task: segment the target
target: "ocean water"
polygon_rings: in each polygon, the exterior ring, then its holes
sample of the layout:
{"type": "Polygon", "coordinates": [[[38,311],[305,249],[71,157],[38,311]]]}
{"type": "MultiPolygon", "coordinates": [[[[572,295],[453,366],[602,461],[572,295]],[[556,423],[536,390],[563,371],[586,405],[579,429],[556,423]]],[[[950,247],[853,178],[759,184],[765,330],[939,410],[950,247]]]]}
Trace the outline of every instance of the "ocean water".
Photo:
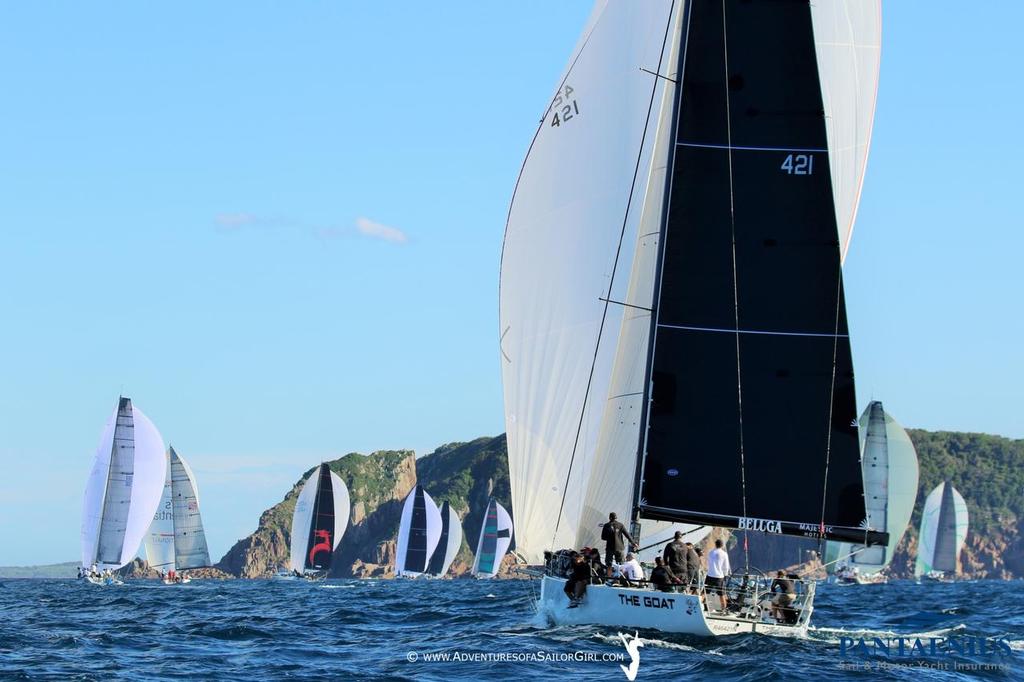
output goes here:
{"type": "MultiPolygon", "coordinates": [[[[78,581],[26,580],[0,582],[0,679],[387,679],[480,680],[521,678],[550,679],[582,674],[608,680],[627,679],[619,665],[630,662],[615,627],[548,627],[534,611],[536,581],[392,581],[374,580],[315,583],[280,581],[198,581],[186,586],[165,586],[152,581],[130,582],[123,586],[95,587],[78,581]]],[[[908,581],[884,586],[819,586],[811,632],[803,638],[770,638],[756,634],[710,639],[643,631],[637,680],[672,680],[690,677],[703,680],[810,679],[900,679],[1024,679],[1024,581],[917,585],[908,581]],[[873,638],[903,637],[911,648],[914,641],[975,643],[975,654],[930,653],[911,655],[868,653],[849,644],[863,637],[868,644],[873,638]],[[1004,641],[997,652],[979,651],[979,638],[1004,641]]]]}

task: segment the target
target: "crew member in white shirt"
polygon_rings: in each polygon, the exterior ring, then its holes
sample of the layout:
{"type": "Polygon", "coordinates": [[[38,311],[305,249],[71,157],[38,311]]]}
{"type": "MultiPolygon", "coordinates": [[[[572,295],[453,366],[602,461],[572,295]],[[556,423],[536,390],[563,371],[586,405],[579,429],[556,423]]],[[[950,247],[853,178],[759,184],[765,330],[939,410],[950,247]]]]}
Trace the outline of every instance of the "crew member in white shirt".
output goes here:
{"type": "Polygon", "coordinates": [[[705,585],[707,592],[717,592],[720,598],[721,608],[724,613],[727,609],[727,599],[725,589],[725,579],[731,572],[728,554],[723,547],[722,539],[716,539],[715,544],[715,549],[708,554],[708,567],[705,585]]]}
{"type": "Polygon", "coordinates": [[[625,562],[619,565],[619,570],[622,577],[631,582],[644,581],[646,577],[642,567],[635,557],[633,553],[627,553],[625,562]]]}

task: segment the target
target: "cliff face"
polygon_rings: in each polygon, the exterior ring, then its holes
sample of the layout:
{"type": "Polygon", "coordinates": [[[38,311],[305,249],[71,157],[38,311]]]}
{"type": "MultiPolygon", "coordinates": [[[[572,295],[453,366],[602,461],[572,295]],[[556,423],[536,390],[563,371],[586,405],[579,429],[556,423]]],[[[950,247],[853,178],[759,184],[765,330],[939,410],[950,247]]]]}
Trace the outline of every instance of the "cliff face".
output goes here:
{"type": "MultiPolygon", "coordinates": [[[[416,465],[413,451],[381,451],[366,455],[352,453],[327,463],[347,484],[352,502],[349,524],[333,562],[331,576],[346,577],[353,575],[353,569],[367,564],[375,566],[387,559],[387,535],[392,525],[396,526],[402,500],[416,483],[416,465]]],[[[289,564],[291,521],[301,484],[313,472],[311,467],[293,486],[282,501],[262,514],[256,532],[232,546],[216,567],[234,575],[250,578],[269,576],[289,564]]]]}
{"type": "MultiPolygon", "coordinates": [[[[367,455],[353,453],[327,463],[347,484],[352,504],[349,524],[332,564],[331,577],[393,577],[396,541],[403,500],[419,481],[440,507],[447,500],[462,519],[464,532],[463,546],[451,569],[452,576],[466,574],[472,568],[473,556],[470,546],[475,547],[489,495],[510,509],[508,470],[504,435],[494,438],[481,438],[468,443],[450,443],[417,460],[412,451],[382,451],[367,455]]],[[[314,469],[309,469],[279,503],[264,512],[254,533],[234,545],[216,567],[239,577],[266,577],[289,564],[292,515],[301,484],[314,469]]]]}
{"type": "Polygon", "coordinates": [[[897,548],[889,572],[895,578],[913,577],[922,507],[926,496],[940,483],[947,479],[961,492],[969,509],[970,525],[960,562],[962,575],[973,578],[1011,578],[1024,576],[1024,543],[1021,536],[1021,517],[1024,512],[1024,440],[1015,440],[985,434],[907,429],[918,453],[920,473],[917,500],[907,533],[897,548]]]}
{"type": "MultiPolygon", "coordinates": [[[[418,480],[439,505],[448,500],[462,520],[465,541],[451,571],[455,576],[469,572],[487,500],[491,495],[512,512],[505,435],[446,445],[417,460],[411,451],[381,451],[370,455],[350,454],[328,464],[348,483],[353,506],[349,525],[334,563],[333,577],[391,577],[402,501],[418,480]]],[[[896,578],[913,577],[920,509],[926,495],[942,480],[950,479],[967,500],[972,524],[961,559],[962,573],[974,578],[1007,578],[1024,576],[1024,541],[1020,519],[1024,518],[1024,441],[977,434],[909,430],[919,456],[921,472],[917,505],[908,532],[898,547],[888,573],[896,578]]],[[[288,562],[291,518],[299,485],[311,468],[278,504],[262,514],[257,531],[234,546],[216,567],[234,575],[252,577],[269,575],[288,562]]],[[[752,564],[765,569],[792,566],[810,559],[809,550],[819,549],[816,541],[751,533],[749,537],[752,564]]],[[[734,540],[730,542],[734,565],[743,565],[734,540]]],[[[507,556],[503,571],[511,563],[507,556]]],[[[729,532],[715,531],[728,538],[729,532]]]]}

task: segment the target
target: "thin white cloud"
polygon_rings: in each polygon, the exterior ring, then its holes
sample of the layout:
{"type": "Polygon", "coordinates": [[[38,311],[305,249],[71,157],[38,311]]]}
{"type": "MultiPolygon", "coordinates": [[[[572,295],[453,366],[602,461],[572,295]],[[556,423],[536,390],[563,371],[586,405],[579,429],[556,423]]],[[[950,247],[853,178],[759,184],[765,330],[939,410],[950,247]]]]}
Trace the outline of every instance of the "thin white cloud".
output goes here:
{"type": "Polygon", "coordinates": [[[356,220],[356,226],[359,232],[363,235],[393,243],[404,243],[408,241],[406,234],[400,229],[372,221],[364,217],[358,217],[356,220]]]}
{"type": "Polygon", "coordinates": [[[216,216],[215,220],[219,226],[230,229],[235,229],[256,224],[260,222],[259,217],[254,214],[246,212],[231,212],[227,213],[221,213],[216,216]]]}

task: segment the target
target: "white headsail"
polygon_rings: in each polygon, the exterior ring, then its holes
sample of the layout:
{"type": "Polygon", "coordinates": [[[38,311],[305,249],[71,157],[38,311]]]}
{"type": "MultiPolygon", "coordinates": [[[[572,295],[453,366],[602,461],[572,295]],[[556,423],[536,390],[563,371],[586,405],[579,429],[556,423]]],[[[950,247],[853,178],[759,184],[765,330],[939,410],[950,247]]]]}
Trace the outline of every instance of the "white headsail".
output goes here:
{"type": "Polygon", "coordinates": [[[100,569],[122,567],[134,558],[159,506],[165,483],[167,471],[163,440],[152,422],[126,398],[120,398],[116,409],[105,429],[96,453],[84,496],[81,544],[81,562],[84,567],[95,565],[100,569]]]}
{"type": "Polygon", "coordinates": [[[417,484],[404,501],[397,541],[396,562],[396,574],[404,576],[414,577],[426,573],[429,562],[439,543],[442,527],[441,514],[432,498],[417,484]]]}
{"type": "Polygon", "coordinates": [[[879,76],[881,43],[881,0],[816,0],[810,4],[828,140],[830,168],[842,257],[846,255],[850,243],[866,166],[872,130],[879,76]]]}
{"type": "Polygon", "coordinates": [[[508,551],[512,539],[513,529],[512,521],[507,511],[496,500],[490,499],[482,524],[472,571],[473,575],[479,577],[494,577],[498,572],[503,558],[508,551]]]}
{"type": "MultiPolygon", "coordinates": [[[[500,296],[501,353],[513,510],[518,529],[517,552],[531,563],[539,562],[545,549],[576,544],[584,506],[608,508],[601,497],[612,494],[603,484],[588,484],[605,413],[618,407],[611,404],[611,376],[624,316],[638,312],[620,303],[629,301],[630,268],[638,242],[657,131],[663,118],[667,80],[654,74],[670,72],[665,43],[672,2],[623,3],[598,2],[538,129],[521,172],[509,213],[502,258],[500,296]]],[[[629,494],[630,476],[617,482],[629,494]]]]}
{"type": "Polygon", "coordinates": [[[881,401],[872,401],[860,417],[860,430],[867,522],[867,527],[889,532],[889,544],[866,547],[860,544],[829,542],[826,553],[826,561],[832,569],[842,566],[857,568],[863,575],[878,572],[889,564],[908,526],[916,502],[919,470],[916,452],[908,434],[891,415],[884,410],[881,401]]]}
{"type": "Polygon", "coordinates": [[[343,480],[324,463],[312,471],[304,482],[297,500],[292,520],[290,563],[292,570],[302,572],[308,571],[317,572],[330,570],[334,550],[338,547],[347,527],[350,509],[350,499],[347,487],[343,480]]]}

